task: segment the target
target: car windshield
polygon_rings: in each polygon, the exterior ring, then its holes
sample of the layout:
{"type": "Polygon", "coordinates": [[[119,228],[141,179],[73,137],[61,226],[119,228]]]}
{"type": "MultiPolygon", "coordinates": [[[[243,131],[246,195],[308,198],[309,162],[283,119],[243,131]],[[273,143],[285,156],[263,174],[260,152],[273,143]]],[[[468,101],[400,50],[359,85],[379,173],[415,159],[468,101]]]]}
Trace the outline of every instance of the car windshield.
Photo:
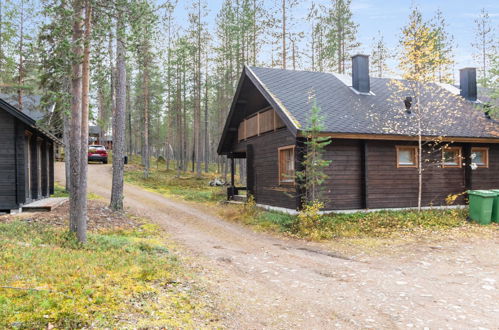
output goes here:
{"type": "Polygon", "coordinates": [[[89,149],[92,150],[105,150],[105,147],[103,146],[89,146],[89,149]]]}

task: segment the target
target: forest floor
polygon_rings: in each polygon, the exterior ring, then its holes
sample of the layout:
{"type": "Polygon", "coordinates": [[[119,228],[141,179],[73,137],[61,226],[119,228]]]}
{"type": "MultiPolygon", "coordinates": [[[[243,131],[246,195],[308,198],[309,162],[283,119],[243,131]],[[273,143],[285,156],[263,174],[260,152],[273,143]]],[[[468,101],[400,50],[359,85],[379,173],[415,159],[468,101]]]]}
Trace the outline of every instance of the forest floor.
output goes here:
{"type": "MultiPolygon", "coordinates": [[[[402,238],[382,238],[365,240],[351,239],[332,240],[327,242],[311,242],[254,231],[249,227],[226,221],[219,217],[217,208],[212,204],[195,203],[165,196],[128,183],[125,188],[125,202],[130,212],[150,219],[164,230],[159,235],[166,235],[183,247],[182,252],[199,272],[200,278],[210,291],[221,299],[222,322],[226,327],[251,329],[270,328],[288,329],[293,328],[426,328],[495,328],[499,322],[498,268],[499,264],[497,225],[481,229],[473,227],[448,230],[444,236],[440,233],[422,235],[418,233],[402,238]]],[[[111,185],[111,166],[91,165],[89,169],[89,191],[108,199],[111,185]]],[[[56,167],[57,180],[64,180],[64,166],[59,162],[56,167]]]]}
{"type": "MultiPolygon", "coordinates": [[[[199,286],[194,273],[179,256],[173,243],[166,239],[161,229],[149,220],[121,212],[111,212],[106,203],[94,196],[89,201],[88,244],[80,245],[72,234],[68,233],[68,222],[69,206],[67,202],[51,212],[39,212],[0,216],[0,328],[12,329],[141,328],[196,328],[200,326],[214,328],[219,326],[214,300],[199,286]]],[[[62,195],[61,188],[56,193],[62,195]]]]}

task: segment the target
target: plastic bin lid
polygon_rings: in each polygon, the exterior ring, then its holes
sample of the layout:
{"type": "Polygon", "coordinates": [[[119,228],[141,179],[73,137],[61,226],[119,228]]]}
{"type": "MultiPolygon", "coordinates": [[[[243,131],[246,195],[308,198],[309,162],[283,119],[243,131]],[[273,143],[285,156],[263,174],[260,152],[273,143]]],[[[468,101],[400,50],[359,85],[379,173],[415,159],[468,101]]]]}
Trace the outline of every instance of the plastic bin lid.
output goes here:
{"type": "Polygon", "coordinates": [[[469,189],[468,194],[473,195],[477,195],[483,197],[494,197],[498,195],[499,191],[497,192],[490,191],[486,190],[470,190],[469,189]]]}

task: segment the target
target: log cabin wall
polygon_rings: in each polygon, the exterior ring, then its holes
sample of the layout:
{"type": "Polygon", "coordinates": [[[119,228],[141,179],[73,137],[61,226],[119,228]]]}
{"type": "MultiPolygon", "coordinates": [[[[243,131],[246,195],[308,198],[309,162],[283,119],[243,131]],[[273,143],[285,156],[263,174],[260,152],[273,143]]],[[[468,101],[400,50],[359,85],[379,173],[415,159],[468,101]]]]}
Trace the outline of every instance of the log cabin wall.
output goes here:
{"type": "Polygon", "coordinates": [[[324,158],[331,161],[330,165],[324,170],[328,177],[322,188],[322,194],[326,209],[334,210],[359,209],[363,208],[362,187],[362,146],[360,140],[333,140],[325,149],[324,158]]]}
{"type": "MultiPolygon", "coordinates": [[[[369,148],[367,153],[368,175],[367,203],[369,208],[383,208],[416,207],[418,192],[418,168],[398,168],[396,145],[416,145],[415,143],[388,141],[368,141],[369,148]]],[[[437,148],[425,147],[423,151],[423,184],[422,205],[427,206],[447,205],[445,198],[452,194],[461,194],[469,188],[478,189],[490,189],[499,187],[499,178],[497,174],[499,170],[499,145],[489,145],[489,168],[481,168],[471,171],[472,187],[467,187],[465,174],[467,158],[462,158],[462,167],[442,167],[442,150],[437,148]]],[[[456,143],[449,146],[460,147],[464,151],[468,144],[456,143]]],[[[457,199],[455,204],[465,204],[464,195],[457,199]]],[[[469,147],[477,147],[482,145],[469,144],[469,147]]]]}
{"type": "Polygon", "coordinates": [[[40,134],[37,130],[29,127],[6,112],[0,110],[0,210],[11,210],[16,209],[27,202],[26,197],[26,175],[27,159],[25,159],[26,149],[25,143],[26,135],[31,142],[30,154],[31,184],[31,200],[47,197],[54,192],[54,161],[53,142],[45,136],[40,134]],[[38,150],[38,141],[41,147],[38,150]],[[41,189],[37,186],[41,183],[41,189]],[[41,165],[40,169],[37,168],[41,165]]]}
{"type": "Polygon", "coordinates": [[[475,147],[484,148],[488,148],[488,153],[489,157],[488,162],[488,167],[479,167],[471,172],[471,189],[499,189],[499,144],[490,144],[488,145],[482,144],[480,145],[472,145],[475,147]]]}
{"type": "Polygon", "coordinates": [[[16,136],[15,123],[15,119],[10,115],[4,111],[0,111],[0,210],[16,208],[15,207],[17,203],[16,178],[16,147],[15,140],[16,136]]]}
{"type": "MultiPolygon", "coordinates": [[[[397,146],[410,145],[415,147],[417,143],[410,143],[403,141],[369,141],[369,147],[367,155],[368,170],[367,175],[368,179],[367,202],[369,208],[389,208],[416,207],[418,203],[418,167],[397,167],[397,146]]],[[[465,185],[464,167],[456,168],[441,168],[442,151],[437,149],[423,148],[423,185],[422,204],[426,206],[435,205],[445,205],[445,198],[451,194],[459,194],[466,190],[465,185]]]]}
{"type": "MultiPolygon", "coordinates": [[[[335,210],[416,207],[418,194],[418,169],[414,167],[397,167],[397,146],[416,146],[415,142],[399,141],[375,141],[347,140],[335,139],[325,149],[325,159],[331,160],[331,164],[325,170],[328,178],[323,187],[322,196],[328,210],[335,210]],[[365,167],[367,180],[365,183],[362,175],[365,167]]],[[[461,167],[442,167],[442,149],[426,147],[423,153],[424,157],[423,188],[422,203],[426,206],[432,206],[447,205],[446,197],[452,194],[461,194],[469,188],[476,189],[499,189],[499,145],[470,144],[456,143],[449,146],[461,147],[464,152],[466,147],[473,148],[488,148],[488,167],[479,167],[471,172],[471,187],[466,187],[466,159],[463,158],[461,167]]],[[[465,204],[465,196],[463,195],[457,199],[455,204],[465,204]]]]}
{"type": "Polygon", "coordinates": [[[245,152],[248,144],[253,145],[254,155],[254,181],[255,192],[254,196],[257,203],[262,204],[292,209],[296,209],[296,186],[292,184],[279,184],[278,149],[285,146],[295,145],[296,139],[287,129],[283,128],[278,130],[265,133],[245,140],[235,144],[233,147],[234,152],[245,152]]]}

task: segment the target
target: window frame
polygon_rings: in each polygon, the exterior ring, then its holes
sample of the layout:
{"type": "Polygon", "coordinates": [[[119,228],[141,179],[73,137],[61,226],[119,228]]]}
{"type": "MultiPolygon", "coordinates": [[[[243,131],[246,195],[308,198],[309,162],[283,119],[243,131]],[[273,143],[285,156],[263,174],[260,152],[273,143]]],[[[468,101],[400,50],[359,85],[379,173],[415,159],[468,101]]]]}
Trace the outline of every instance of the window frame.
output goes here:
{"type": "Polygon", "coordinates": [[[397,145],[396,148],[396,162],[397,168],[418,168],[418,146],[406,145],[397,145]],[[407,164],[400,164],[399,157],[400,151],[404,149],[413,151],[414,159],[414,164],[411,165],[407,164]]]}
{"type": "Polygon", "coordinates": [[[446,147],[442,148],[442,168],[462,168],[462,147],[458,146],[452,146],[450,147],[446,147]],[[449,152],[447,151],[457,151],[457,165],[445,164],[445,152],[449,152]]]}
{"type": "MultiPolygon", "coordinates": [[[[484,159],[484,164],[480,164],[474,163],[476,164],[478,168],[489,168],[489,148],[487,147],[472,147],[471,150],[471,154],[472,154],[477,151],[484,152],[484,156],[485,160],[484,159]]],[[[473,160],[472,161],[473,163],[473,160]]]]}
{"type": "Polygon", "coordinates": [[[279,185],[289,185],[293,186],[295,185],[295,181],[294,179],[289,181],[283,181],[282,178],[283,173],[281,173],[281,153],[284,151],[288,150],[292,150],[293,166],[294,172],[296,172],[295,163],[295,145],[290,145],[286,146],[280,147],[278,149],[278,181],[279,185]]]}

